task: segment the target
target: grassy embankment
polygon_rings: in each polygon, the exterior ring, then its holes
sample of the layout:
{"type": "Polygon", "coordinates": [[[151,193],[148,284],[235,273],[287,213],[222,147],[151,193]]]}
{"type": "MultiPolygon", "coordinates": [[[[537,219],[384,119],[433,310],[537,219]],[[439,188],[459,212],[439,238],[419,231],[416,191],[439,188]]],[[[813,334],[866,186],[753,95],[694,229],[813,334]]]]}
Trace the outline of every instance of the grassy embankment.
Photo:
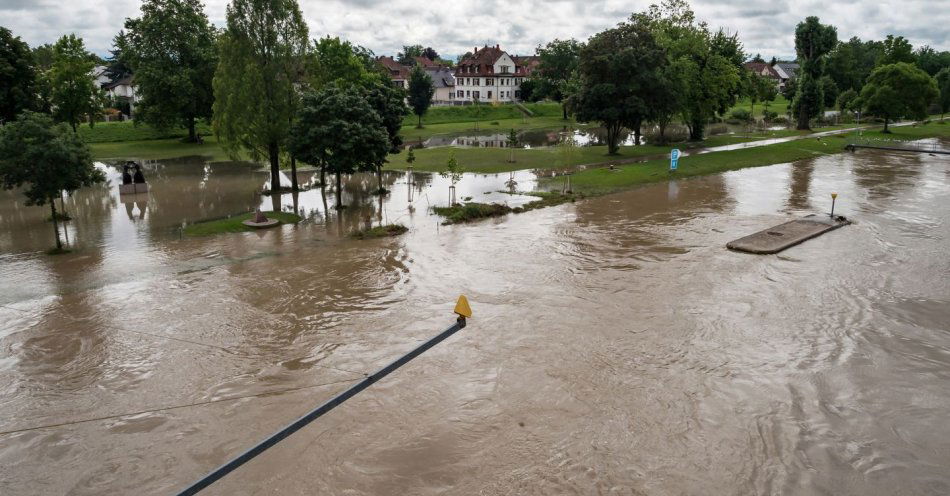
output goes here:
{"type": "Polygon", "coordinates": [[[538,192],[520,193],[526,195],[540,198],[518,207],[510,207],[506,205],[495,203],[489,204],[473,202],[457,204],[449,207],[434,207],[433,212],[446,219],[444,225],[468,222],[484,218],[501,216],[511,213],[521,213],[537,209],[575,201],[585,196],[580,194],[568,194],[557,192],[538,192]]]}
{"type": "MultiPolygon", "coordinates": [[[[211,220],[192,224],[185,227],[183,233],[188,236],[205,236],[226,233],[243,232],[256,230],[255,228],[243,225],[242,221],[250,219],[256,214],[250,212],[240,215],[238,215],[223,219],[211,220]]],[[[263,214],[271,219],[278,219],[281,224],[298,222],[303,219],[296,214],[285,212],[278,212],[270,211],[263,214]]]]}
{"type": "MultiPolygon", "coordinates": [[[[621,146],[618,155],[607,155],[607,146],[591,146],[577,147],[569,161],[565,161],[556,148],[550,147],[527,149],[517,149],[514,154],[515,162],[508,162],[510,149],[502,148],[465,148],[441,147],[415,150],[414,170],[436,172],[444,170],[450,154],[454,153],[459,163],[463,165],[467,172],[486,173],[496,173],[528,169],[553,169],[579,165],[618,164],[641,160],[644,157],[668,154],[671,148],[679,148],[684,150],[728,145],[768,139],[809,134],[818,131],[826,131],[843,128],[847,126],[830,126],[815,129],[814,131],[783,130],[767,131],[712,136],[701,142],[683,142],[661,145],[621,146]]],[[[406,154],[390,156],[386,169],[395,170],[403,170],[407,169],[406,154]]]]}
{"type": "Polygon", "coordinates": [[[880,129],[864,130],[860,137],[856,132],[817,139],[805,139],[759,147],[717,152],[680,158],[678,170],[672,175],[668,172],[669,164],[668,159],[651,160],[643,163],[622,166],[612,171],[606,168],[590,169],[574,174],[571,181],[573,189],[590,195],[607,193],[629,188],[637,185],[667,180],[672,177],[683,178],[722,172],[744,168],[777,164],[844,152],[844,146],[854,140],[886,140],[907,141],[939,136],[950,136],[950,126],[935,122],[923,125],[892,128],[892,134],[883,134],[880,129]]]}

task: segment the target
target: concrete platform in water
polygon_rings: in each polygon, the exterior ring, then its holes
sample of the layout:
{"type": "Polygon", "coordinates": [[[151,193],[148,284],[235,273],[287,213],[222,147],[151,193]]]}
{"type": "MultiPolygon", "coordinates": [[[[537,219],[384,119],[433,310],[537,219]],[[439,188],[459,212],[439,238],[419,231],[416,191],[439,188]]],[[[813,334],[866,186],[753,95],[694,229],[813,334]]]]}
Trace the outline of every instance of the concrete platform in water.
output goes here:
{"type": "Polygon", "coordinates": [[[833,219],[829,216],[818,215],[812,214],[803,218],[790,221],[752,234],[727,243],[727,248],[733,250],[756,254],[774,254],[812,238],[852,223],[843,216],[838,216],[833,219]]]}

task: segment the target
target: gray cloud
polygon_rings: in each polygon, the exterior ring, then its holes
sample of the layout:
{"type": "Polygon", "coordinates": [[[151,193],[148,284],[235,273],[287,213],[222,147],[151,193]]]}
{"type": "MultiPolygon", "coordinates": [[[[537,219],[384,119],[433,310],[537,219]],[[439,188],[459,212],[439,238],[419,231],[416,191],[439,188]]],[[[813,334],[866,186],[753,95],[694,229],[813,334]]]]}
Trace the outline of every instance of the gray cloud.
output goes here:
{"type": "MultiPolygon", "coordinates": [[[[471,50],[474,45],[500,44],[509,51],[522,54],[531,53],[537,45],[555,38],[586,38],[627,18],[631,12],[642,10],[657,0],[480,0],[457,0],[450,2],[421,2],[417,0],[299,0],[313,38],[330,35],[343,37],[382,54],[394,54],[405,44],[420,44],[435,47],[441,54],[459,54],[471,50]]],[[[840,38],[882,39],[890,33],[906,36],[915,45],[928,44],[940,50],[950,50],[950,0],[841,0],[834,2],[823,0],[706,0],[692,3],[697,17],[708,22],[711,27],[739,33],[747,52],[788,57],[794,53],[794,27],[807,15],[819,15],[824,22],[837,26],[840,38]]],[[[66,2],[54,0],[0,0],[0,23],[32,45],[52,42],[62,34],[73,33],[84,38],[88,47],[99,54],[106,54],[125,17],[138,15],[140,0],[86,0],[66,2]]],[[[205,0],[207,13],[214,24],[223,26],[227,0],[205,0]]]]}

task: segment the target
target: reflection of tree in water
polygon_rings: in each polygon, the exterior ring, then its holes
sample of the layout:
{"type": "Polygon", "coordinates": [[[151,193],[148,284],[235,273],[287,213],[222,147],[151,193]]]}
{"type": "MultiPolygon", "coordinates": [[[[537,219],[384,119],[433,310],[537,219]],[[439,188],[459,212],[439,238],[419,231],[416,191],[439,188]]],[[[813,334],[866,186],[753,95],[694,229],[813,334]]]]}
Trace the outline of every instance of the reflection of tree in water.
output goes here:
{"type": "Polygon", "coordinates": [[[810,160],[804,160],[791,164],[791,173],[789,188],[789,197],[787,202],[788,208],[799,210],[806,210],[810,208],[809,195],[810,190],[811,178],[814,168],[814,159],[810,160]]]}
{"type": "Polygon", "coordinates": [[[267,179],[266,173],[259,171],[257,165],[233,162],[207,162],[199,158],[190,157],[180,160],[157,161],[146,166],[146,179],[149,184],[149,228],[153,231],[164,231],[171,227],[178,226],[184,221],[191,222],[207,219],[220,218],[253,210],[260,203],[260,194],[267,179]]]}
{"type": "Polygon", "coordinates": [[[916,185],[921,174],[922,163],[920,155],[912,153],[886,153],[865,150],[852,154],[853,162],[852,172],[856,178],[856,184],[866,190],[870,199],[893,199],[916,185]]]}

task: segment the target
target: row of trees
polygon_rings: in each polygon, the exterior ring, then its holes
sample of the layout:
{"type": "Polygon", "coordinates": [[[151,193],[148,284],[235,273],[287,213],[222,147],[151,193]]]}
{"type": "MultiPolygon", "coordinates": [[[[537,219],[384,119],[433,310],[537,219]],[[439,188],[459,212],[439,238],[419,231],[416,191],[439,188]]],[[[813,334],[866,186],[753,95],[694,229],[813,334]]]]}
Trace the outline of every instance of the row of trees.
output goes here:
{"type": "Polygon", "coordinates": [[[661,5],[653,5],[645,12],[632,14],[627,21],[593,36],[585,44],[574,40],[557,40],[537,49],[540,62],[534,82],[528,84],[527,92],[534,98],[546,97],[562,102],[565,117],[572,112],[580,121],[598,121],[606,128],[609,153],[617,153],[621,128],[631,129],[639,144],[642,126],[649,121],[658,124],[661,140],[665,140],[666,128],[676,119],[688,126],[690,139],[701,140],[707,123],[718,113],[722,113],[735,103],[744,89],[743,52],[738,38],[721,30],[713,31],[705,23],[696,21],[694,14],[685,0],[667,0],[661,5]]]}
{"type": "MultiPolygon", "coordinates": [[[[536,49],[541,62],[533,77],[522,84],[522,94],[526,100],[551,99],[562,103],[565,120],[571,112],[581,121],[598,121],[606,127],[609,153],[617,153],[621,128],[631,129],[637,143],[644,122],[656,123],[662,141],[668,124],[678,119],[688,127],[690,140],[702,140],[706,124],[735,104],[739,97],[749,98],[753,112],[756,102],[771,102],[778,95],[775,82],[743,68],[745,56],[737,36],[710,30],[706,24],[697,21],[686,0],[666,0],[614,27],[593,36],[585,43],[574,40],[555,40],[536,49]]],[[[950,52],[937,52],[927,46],[915,51],[904,38],[889,36],[884,42],[863,44],[857,39],[839,44],[835,27],[821,24],[817,17],[808,17],[796,27],[795,44],[800,73],[786,88],[791,110],[799,129],[808,129],[811,121],[843,101],[848,109],[861,110],[889,121],[901,117],[922,118],[936,99],[945,113],[950,97],[950,52]],[[849,90],[839,95],[838,87],[848,80],[849,90]],[[860,50],[867,52],[848,60],[847,54],[855,54],[860,50]]]]}

